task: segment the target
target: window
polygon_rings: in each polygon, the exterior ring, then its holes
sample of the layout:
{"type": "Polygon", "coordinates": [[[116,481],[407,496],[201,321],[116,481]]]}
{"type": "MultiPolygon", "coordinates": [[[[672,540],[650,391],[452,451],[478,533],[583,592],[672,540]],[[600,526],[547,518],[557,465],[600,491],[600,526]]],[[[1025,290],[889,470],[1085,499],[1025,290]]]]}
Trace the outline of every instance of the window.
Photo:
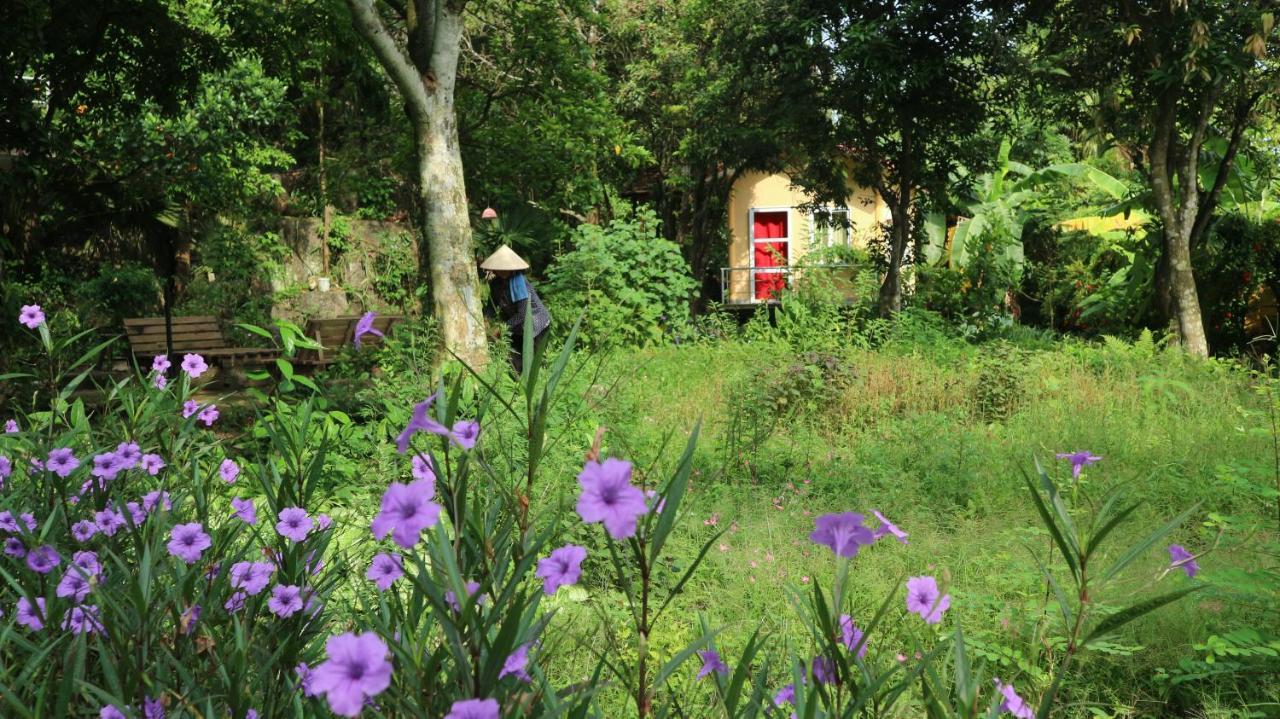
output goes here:
{"type": "Polygon", "coordinates": [[[813,249],[833,247],[852,247],[851,236],[850,213],[848,208],[823,208],[813,212],[811,217],[812,223],[812,245],[813,249]]]}

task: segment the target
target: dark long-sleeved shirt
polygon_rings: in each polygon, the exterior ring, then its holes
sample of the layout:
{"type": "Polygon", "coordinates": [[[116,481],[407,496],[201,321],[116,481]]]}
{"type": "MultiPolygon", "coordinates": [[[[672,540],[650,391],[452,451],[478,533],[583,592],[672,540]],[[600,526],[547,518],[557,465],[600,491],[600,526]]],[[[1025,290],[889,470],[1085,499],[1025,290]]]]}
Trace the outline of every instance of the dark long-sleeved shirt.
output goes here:
{"type": "Polygon", "coordinates": [[[513,301],[510,295],[510,283],[508,279],[499,278],[490,282],[491,297],[499,315],[513,334],[523,334],[526,315],[526,304],[532,307],[533,336],[537,337],[550,325],[551,317],[532,283],[526,280],[528,288],[528,299],[513,301]]]}

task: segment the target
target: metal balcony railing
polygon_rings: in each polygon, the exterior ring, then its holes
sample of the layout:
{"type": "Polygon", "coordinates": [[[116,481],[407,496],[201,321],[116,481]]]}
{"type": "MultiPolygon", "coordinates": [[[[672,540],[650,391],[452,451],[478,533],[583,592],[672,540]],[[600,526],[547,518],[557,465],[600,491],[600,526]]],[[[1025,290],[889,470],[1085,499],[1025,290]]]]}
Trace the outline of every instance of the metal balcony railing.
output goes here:
{"type": "Polygon", "coordinates": [[[756,298],[756,279],[759,274],[783,275],[786,287],[790,288],[792,281],[808,272],[833,272],[843,270],[854,270],[858,266],[851,264],[800,264],[783,266],[758,266],[720,267],[722,296],[721,303],[725,305],[740,305],[759,304],[771,301],[777,298],[756,298]]]}

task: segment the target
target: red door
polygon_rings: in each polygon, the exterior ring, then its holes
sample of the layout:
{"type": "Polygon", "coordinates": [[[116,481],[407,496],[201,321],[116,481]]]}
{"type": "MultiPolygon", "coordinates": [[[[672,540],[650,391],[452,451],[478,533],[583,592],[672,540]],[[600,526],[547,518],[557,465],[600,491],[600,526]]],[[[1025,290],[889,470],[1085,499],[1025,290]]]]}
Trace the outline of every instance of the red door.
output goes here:
{"type": "MultiPolygon", "coordinates": [[[[788,264],[788,249],[789,243],[788,210],[778,211],[757,211],[753,213],[752,237],[753,241],[753,265],[758,268],[785,268],[788,264]]],[[[776,299],[786,285],[784,270],[757,269],[754,273],[754,297],[758,300],[776,299]]]]}

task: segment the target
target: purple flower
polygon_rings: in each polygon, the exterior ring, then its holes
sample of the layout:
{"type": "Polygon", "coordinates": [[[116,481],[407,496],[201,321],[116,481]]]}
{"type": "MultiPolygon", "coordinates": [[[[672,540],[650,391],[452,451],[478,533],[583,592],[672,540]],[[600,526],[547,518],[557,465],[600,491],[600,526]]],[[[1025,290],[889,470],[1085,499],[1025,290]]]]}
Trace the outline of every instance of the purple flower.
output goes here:
{"type": "Polygon", "coordinates": [[[331,636],[326,643],[327,659],[311,671],[312,690],[326,696],[330,709],[336,714],[348,717],[358,716],[367,698],[377,695],[389,687],[393,667],[388,659],[389,650],[383,640],[372,632],[357,634],[349,632],[341,635],[331,636]]]}
{"type": "Polygon", "coordinates": [[[104,480],[113,480],[123,467],[119,457],[113,452],[108,452],[103,454],[95,455],[93,461],[94,465],[91,474],[104,480]]]}
{"type": "Polygon", "coordinates": [[[2,486],[4,481],[10,477],[12,473],[12,461],[6,456],[0,454],[0,486],[2,486]]]}
{"type": "Polygon", "coordinates": [[[415,480],[424,480],[434,483],[436,476],[431,458],[422,454],[415,454],[412,459],[412,475],[415,480]]]}
{"type": "Polygon", "coordinates": [[[128,442],[119,444],[115,453],[121,470],[127,470],[136,467],[142,456],[139,446],[136,442],[128,442]]]}
{"type": "Polygon", "coordinates": [[[380,511],[371,524],[371,531],[377,539],[382,539],[390,533],[396,544],[406,549],[412,548],[417,544],[422,531],[438,522],[441,506],[429,500],[434,494],[434,482],[430,480],[417,480],[406,485],[397,482],[391,484],[382,497],[380,511]]]}
{"type": "Polygon", "coordinates": [[[379,553],[374,557],[366,574],[367,579],[374,581],[380,591],[386,591],[399,578],[403,576],[402,559],[398,554],[379,553]]]}
{"type": "Polygon", "coordinates": [[[237,591],[230,596],[224,604],[224,609],[229,613],[235,613],[243,609],[245,602],[247,596],[245,592],[237,591]]]}
{"type": "Polygon", "coordinates": [[[95,520],[98,528],[104,535],[109,537],[114,535],[120,528],[124,527],[125,523],[123,515],[109,507],[101,511],[95,513],[95,520]]]}
{"type": "Polygon", "coordinates": [[[857,646],[857,651],[856,655],[858,659],[864,659],[867,652],[867,648],[864,638],[864,633],[854,625],[852,618],[848,615],[840,615],[840,624],[843,644],[849,651],[853,651],[857,646]]]}
{"type": "Polygon", "coordinates": [[[166,354],[154,356],[151,368],[152,372],[162,373],[166,372],[171,367],[171,363],[166,354]]]}
{"type": "Polygon", "coordinates": [[[47,468],[59,476],[63,478],[67,477],[80,463],[70,448],[59,448],[50,451],[48,455],[47,468]]]}
{"type": "Polygon", "coordinates": [[[126,719],[126,716],[120,709],[113,705],[108,705],[101,708],[99,714],[99,719],[126,719]]]}
{"type": "Polygon", "coordinates": [[[364,335],[371,334],[380,337],[384,337],[383,333],[374,327],[374,322],[377,315],[371,311],[365,313],[357,322],[354,331],[353,344],[358,350],[361,346],[361,339],[364,335]]]}
{"type": "Polygon", "coordinates": [[[314,686],[314,674],[311,668],[305,663],[299,663],[294,670],[298,678],[299,685],[305,697],[314,697],[319,695],[314,686]]]}
{"type": "Polygon", "coordinates": [[[836,668],[834,662],[830,658],[823,656],[815,656],[812,662],[812,673],[816,681],[823,684],[833,684],[836,680],[836,668]]]}
{"type": "Polygon", "coordinates": [[[453,702],[449,713],[443,719],[499,719],[499,703],[493,699],[469,699],[453,702]]]}
{"type": "Polygon", "coordinates": [[[815,530],[809,535],[812,542],[829,547],[837,556],[849,558],[856,556],[861,546],[873,544],[876,535],[870,529],[863,525],[864,515],[852,512],[823,514],[815,519],[815,530]]]}
{"type": "Polygon", "coordinates": [[[654,511],[660,514],[662,513],[665,507],[665,499],[657,494],[656,490],[645,490],[645,496],[651,511],[654,511]]]}
{"type": "Polygon", "coordinates": [[[703,664],[698,673],[696,678],[700,680],[713,672],[721,674],[727,674],[728,668],[721,659],[717,651],[713,650],[698,651],[699,656],[703,660],[703,664]]]}
{"type": "Polygon", "coordinates": [[[19,425],[13,418],[6,420],[5,427],[5,432],[10,434],[17,433],[20,431],[19,425]]]}
{"type": "Polygon", "coordinates": [[[313,526],[313,521],[301,507],[289,507],[280,511],[275,527],[278,533],[296,543],[304,541],[313,526]]]}
{"type": "Polygon", "coordinates": [[[170,534],[171,538],[167,545],[169,553],[183,560],[189,565],[199,560],[203,551],[211,546],[211,538],[204,532],[201,524],[197,522],[175,525],[170,534]]]}
{"type": "Polygon", "coordinates": [[[268,608],[279,617],[286,618],[300,611],[303,607],[300,588],[295,585],[277,585],[273,587],[271,596],[268,602],[268,608]]]}
{"type": "Polygon", "coordinates": [[[587,551],[584,547],[574,545],[567,545],[553,551],[548,557],[539,560],[536,572],[536,576],[544,580],[544,594],[553,596],[560,586],[574,585],[579,579],[581,574],[581,563],[586,559],[587,551]]]}
{"type": "Polygon", "coordinates": [[[1171,560],[1171,568],[1182,568],[1189,578],[1194,578],[1199,570],[1199,566],[1194,556],[1181,545],[1173,544],[1168,547],[1171,560]]]}
{"type": "Polygon", "coordinates": [[[179,629],[185,635],[190,635],[194,630],[199,620],[203,610],[199,604],[194,604],[181,614],[179,621],[179,629]]]}
{"type": "Polygon", "coordinates": [[[165,711],[162,697],[154,699],[144,695],[144,719],[165,719],[165,711]]]}
{"type": "Polygon", "coordinates": [[[499,680],[510,675],[525,683],[530,683],[532,680],[527,671],[529,644],[524,644],[519,647],[506,658],[498,677],[499,680]]]}
{"type": "Polygon", "coordinates": [[[131,501],[126,504],[126,508],[129,514],[129,519],[135,527],[140,526],[146,519],[147,515],[139,503],[131,501]]]}
{"type": "Polygon", "coordinates": [[[10,537],[5,540],[4,553],[10,557],[21,558],[26,555],[26,549],[21,539],[14,537],[10,537]]]}
{"type": "Polygon", "coordinates": [[[35,329],[45,322],[45,316],[40,305],[25,305],[21,307],[18,321],[29,329],[35,329]]]}
{"type": "Polygon", "coordinates": [[[1018,719],[1035,719],[1035,711],[1017,694],[1012,685],[1004,684],[996,677],[994,681],[997,691],[1005,697],[998,708],[1001,713],[1008,712],[1018,719]]]}
{"type": "Polygon", "coordinates": [[[333,521],[331,517],[324,513],[320,513],[316,519],[316,526],[318,531],[325,531],[332,527],[333,521]]]}
{"type": "Polygon", "coordinates": [[[449,434],[450,439],[456,444],[464,449],[468,450],[473,448],[477,441],[480,430],[480,426],[478,422],[473,420],[463,420],[455,423],[452,428],[449,434]]]}
{"type": "Polygon", "coordinates": [[[144,454],[141,459],[141,466],[150,476],[156,476],[166,465],[162,458],[156,454],[144,454]]]}
{"type": "Polygon", "coordinates": [[[604,463],[588,461],[578,478],[582,491],[578,499],[576,509],[585,523],[602,522],[609,535],[615,540],[622,540],[636,535],[637,519],[648,511],[643,492],[630,484],[631,463],[614,458],[607,458],[604,463]]]}
{"type": "Polygon", "coordinates": [[[16,609],[16,620],[19,625],[25,626],[34,632],[43,629],[46,614],[46,600],[42,597],[35,598],[35,611],[27,597],[18,598],[16,609]]]}
{"type": "MultiPolygon", "coordinates": [[[[0,531],[4,531],[12,533],[19,533],[21,530],[17,521],[9,510],[0,512],[0,531]]],[[[22,513],[19,518],[29,531],[35,532],[36,524],[34,517],[31,513],[22,513]]]]}
{"type": "Polygon", "coordinates": [[[73,556],[71,564],[80,569],[89,576],[96,576],[101,573],[102,568],[96,553],[92,551],[78,551],[73,556]]]}
{"type": "MultiPolygon", "coordinates": [[[[456,594],[451,589],[444,594],[445,603],[449,605],[454,612],[460,612],[461,608],[457,600],[456,594]]],[[[468,598],[474,596],[480,586],[478,582],[470,581],[465,584],[465,587],[468,598]]],[[[481,605],[485,604],[483,595],[477,602],[481,605]]]]}
{"type": "Polygon", "coordinates": [[[200,411],[201,405],[196,400],[192,399],[184,402],[183,407],[183,417],[188,418],[200,411]]]}
{"type": "Polygon", "coordinates": [[[72,525],[71,530],[71,534],[76,541],[82,543],[86,542],[94,536],[97,531],[97,527],[95,523],[88,520],[81,520],[72,525]]]}
{"type": "Polygon", "coordinates": [[[181,369],[192,379],[196,379],[209,368],[201,355],[193,353],[186,353],[181,363],[181,369]]]}
{"type": "Polygon", "coordinates": [[[83,601],[93,587],[90,577],[86,572],[79,567],[72,565],[66,571],[56,588],[56,596],[61,598],[74,597],[74,601],[78,603],[83,601]]]}
{"type": "Polygon", "coordinates": [[[265,588],[275,570],[275,566],[270,562],[249,562],[245,561],[234,564],[230,571],[230,587],[242,589],[249,595],[257,595],[265,588]]]}
{"type": "Polygon", "coordinates": [[[162,374],[156,374],[154,377],[152,382],[154,387],[158,390],[162,390],[166,388],[167,384],[167,378],[162,374]]]}
{"type": "Polygon", "coordinates": [[[874,532],[874,536],[877,540],[887,535],[892,535],[902,544],[908,544],[907,538],[909,535],[887,519],[877,510],[872,509],[872,513],[881,524],[874,532]]]}
{"type": "Polygon", "coordinates": [[[234,510],[234,516],[249,525],[255,525],[257,521],[256,508],[252,499],[242,499],[238,497],[233,497],[231,503],[234,510]]]}
{"type": "Polygon", "coordinates": [[[776,694],[773,699],[774,704],[780,707],[785,704],[795,703],[795,689],[794,684],[788,684],[781,688],[776,694]]]}
{"type": "Polygon", "coordinates": [[[228,484],[233,484],[236,480],[240,472],[240,469],[235,461],[228,458],[223,460],[219,469],[219,473],[222,480],[228,484]]]}
{"type": "Polygon", "coordinates": [[[98,607],[93,605],[80,605],[72,608],[63,618],[62,627],[69,630],[74,634],[97,633],[102,631],[102,627],[98,607]]]}
{"type": "Polygon", "coordinates": [[[170,510],[172,507],[168,492],[156,490],[148,493],[143,496],[143,509],[148,512],[154,511],[157,506],[161,506],[166,511],[170,510]]]}
{"type": "Polygon", "coordinates": [[[415,405],[409,422],[398,437],[396,442],[398,452],[402,454],[408,451],[409,444],[413,434],[419,431],[423,431],[444,436],[450,432],[430,415],[431,406],[437,397],[438,393],[434,393],[421,402],[415,405]]]}
{"type": "Polygon", "coordinates": [[[1056,454],[1056,458],[1068,460],[1072,466],[1072,474],[1073,478],[1078,479],[1084,466],[1091,465],[1102,460],[1102,457],[1093,455],[1087,451],[1078,451],[1070,453],[1060,453],[1056,454]]]}
{"type": "Polygon", "coordinates": [[[29,568],[40,574],[47,574],[61,563],[61,558],[53,546],[48,545],[44,545],[31,550],[27,555],[26,562],[29,568]]]}
{"type": "Polygon", "coordinates": [[[216,405],[211,404],[206,406],[199,412],[198,419],[208,427],[212,425],[219,417],[219,412],[216,405]]]}
{"type": "Polygon", "coordinates": [[[907,582],[907,594],[906,601],[908,610],[917,614],[923,618],[927,624],[936,624],[940,622],[944,612],[949,609],[951,599],[949,594],[939,597],[940,592],[934,577],[930,576],[910,577],[907,582]]]}

